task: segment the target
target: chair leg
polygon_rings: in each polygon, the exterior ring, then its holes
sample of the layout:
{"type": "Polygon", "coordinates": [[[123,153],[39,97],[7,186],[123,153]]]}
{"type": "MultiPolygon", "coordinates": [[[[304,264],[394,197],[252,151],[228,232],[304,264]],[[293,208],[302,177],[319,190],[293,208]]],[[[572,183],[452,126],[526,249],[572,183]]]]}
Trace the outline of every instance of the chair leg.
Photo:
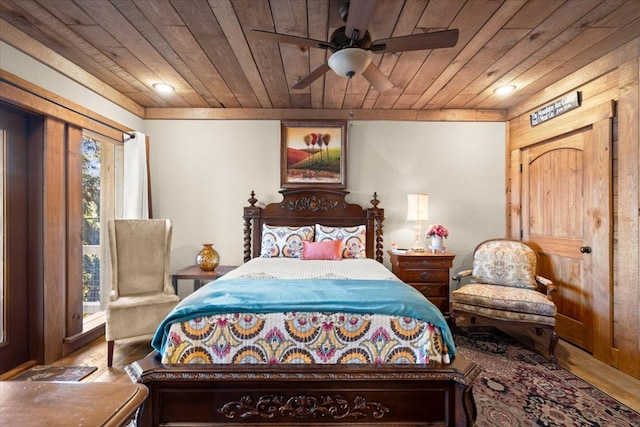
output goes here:
{"type": "Polygon", "coordinates": [[[456,317],[455,313],[451,313],[448,317],[445,318],[453,336],[455,336],[457,332],[457,328],[456,317]]]}
{"type": "Polygon", "coordinates": [[[558,337],[556,332],[555,329],[551,329],[550,332],[550,338],[549,353],[550,359],[552,362],[557,364],[557,359],[555,355],[555,349],[558,342],[558,337]]]}
{"type": "Polygon", "coordinates": [[[112,339],[111,341],[107,341],[107,365],[108,367],[112,367],[113,356],[114,346],[114,342],[112,339]]]}

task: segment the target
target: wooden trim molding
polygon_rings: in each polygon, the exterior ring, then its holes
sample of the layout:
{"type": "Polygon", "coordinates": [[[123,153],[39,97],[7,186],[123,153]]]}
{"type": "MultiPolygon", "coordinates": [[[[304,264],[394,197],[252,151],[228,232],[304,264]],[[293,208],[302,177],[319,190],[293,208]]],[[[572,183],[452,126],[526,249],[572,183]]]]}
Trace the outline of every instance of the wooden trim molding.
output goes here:
{"type": "Polygon", "coordinates": [[[233,108],[147,108],[144,119],[181,120],[321,120],[350,120],[369,121],[376,120],[399,121],[432,121],[491,122],[506,122],[506,110],[484,110],[462,109],[427,110],[355,110],[351,111],[343,109],[255,109],[233,108]]]}
{"type": "Polygon", "coordinates": [[[133,130],[55,94],[29,82],[4,70],[0,69],[0,99],[9,103],[42,115],[53,117],[116,140],[122,140],[122,133],[133,130]]]}

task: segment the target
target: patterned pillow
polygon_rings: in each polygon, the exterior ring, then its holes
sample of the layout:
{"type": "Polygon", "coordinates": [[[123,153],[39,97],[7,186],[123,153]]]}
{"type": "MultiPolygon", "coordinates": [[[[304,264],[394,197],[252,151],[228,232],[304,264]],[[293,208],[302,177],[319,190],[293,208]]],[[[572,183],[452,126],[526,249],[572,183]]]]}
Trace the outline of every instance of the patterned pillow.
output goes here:
{"type": "Polygon", "coordinates": [[[315,231],[315,240],[318,242],[329,240],[335,240],[340,239],[343,241],[344,247],[342,255],[343,258],[366,258],[366,229],[365,225],[362,225],[350,227],[333,227],[316,224],[315,231]]]}
{"type": "Polygon", "coordinates": [[[502,242],[489,242],[477,250],[474,255],[472,275],[472,281],[476,283],[483,283],[510,287],[536,289],[535,275],[536,263],[536,255],[532,249],[517,242],[502,242]]]}
{"type": "Polygon", "coordinates": [[[269,258],[274,257],[300,258],[303,246],[303,241],[313,241],[314,237],[314,226],[291,227],[287,226],[272,226],[264,224],[262,232],[261,251],[261,257],[269,258]]]}

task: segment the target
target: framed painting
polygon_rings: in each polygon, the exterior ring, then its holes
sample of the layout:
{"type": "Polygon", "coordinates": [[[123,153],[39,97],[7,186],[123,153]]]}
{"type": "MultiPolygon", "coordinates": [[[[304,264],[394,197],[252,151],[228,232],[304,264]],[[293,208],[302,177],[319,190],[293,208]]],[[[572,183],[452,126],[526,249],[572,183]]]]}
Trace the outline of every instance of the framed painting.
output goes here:
{"type": "Polygon", "coordinates": [[[281,123],[281,187],[286,188],[309,186],[323,186],[342,189],[346,188],[346,156],[347,150],[346,121],[290,121],[281,123]]]}

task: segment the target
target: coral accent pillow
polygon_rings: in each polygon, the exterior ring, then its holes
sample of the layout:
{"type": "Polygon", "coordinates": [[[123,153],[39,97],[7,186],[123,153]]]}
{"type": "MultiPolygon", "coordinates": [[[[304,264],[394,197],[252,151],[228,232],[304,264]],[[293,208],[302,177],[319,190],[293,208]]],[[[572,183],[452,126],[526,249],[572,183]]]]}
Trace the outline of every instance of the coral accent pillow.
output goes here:
{"type": "Polygon", "coordinates": [[[291,227],[285,226],[272,226],[264,224],[262,232],[261,251],[261,257],[269,258],[274,257],[300,258],[304,241],[314,241],[314,226],[291,227]]]}
{"type": "Polygon", "coordinates": [[[312,242],[304,241],[301,259],[306,260],[338,260],[342,259],[342,240],[326,240],[328,241],[316,242],[312,242]]]}
{"type": "Polygon", "coordinates": [[[343,258],[366,258],[366,229],[365,225],[362,225],[350,227],[335,227],[316,224],[315,229],[315,241],[318,242],[329,240],[340,240],[344,243],[342,255],[343,258]]]}

